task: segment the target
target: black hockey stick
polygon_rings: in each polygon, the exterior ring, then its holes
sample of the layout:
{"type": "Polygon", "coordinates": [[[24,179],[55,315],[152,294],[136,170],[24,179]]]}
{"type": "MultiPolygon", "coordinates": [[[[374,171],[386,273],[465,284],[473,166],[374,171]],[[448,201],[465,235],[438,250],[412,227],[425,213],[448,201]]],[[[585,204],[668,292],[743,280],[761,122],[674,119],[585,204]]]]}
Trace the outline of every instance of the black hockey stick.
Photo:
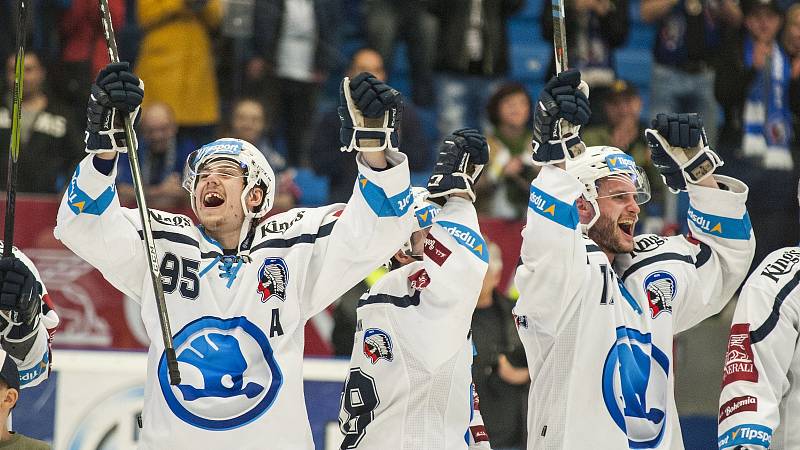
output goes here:
{"type": "Polygon", "coordinates": [[[566,38],[566,33],[564,17],[564,0],[552,0],[553,34],[556,74],[560,73],[568,69],[567,47],[566,38]]]}
{"type": "Polygon", "coordinates": [[[24,70],[27,8],[24,0],[20,0],[17,27],[17,52],[15,62],[15,77],[13,95],[12,121],[7,174],[7,183],[6,188],[7,196],[4,231],[3,257],[10,257],[12,253],[14,229],[16,194],[16,189],[18,174],[18,160],[20,149],[21,120],[24,70]]]}
{"type": "MultiPolygon", "coordinates": [[[[179,385],[181,381],[170,327],[169,320],[159,269],[158,260],[151,227],[149,210],[146,204],[134,133],[130,116],[125,114],[124,119],[125,136],[133,181],[135,195],[142,224],[145,249],[148,255],[148,263],[153,287],[155,294],[170,381],[170,385],[179,385]]],[[[111,62],[120,62],[108,4],[108,0],[99,0],[104,30],[104,34],[111,62]]]]}

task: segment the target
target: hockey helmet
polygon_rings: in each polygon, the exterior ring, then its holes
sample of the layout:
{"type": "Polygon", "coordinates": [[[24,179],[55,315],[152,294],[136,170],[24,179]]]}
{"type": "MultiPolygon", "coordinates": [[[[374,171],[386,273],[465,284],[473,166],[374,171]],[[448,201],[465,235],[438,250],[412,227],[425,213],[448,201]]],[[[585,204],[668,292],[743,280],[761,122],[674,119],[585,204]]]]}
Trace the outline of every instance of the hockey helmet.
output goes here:
{"type": "Polygon", "coordinates": [[[599,219],[599,206],[596,199],[609,196],[599,196],[597,189],[597,181],[606,178],[614,178],[627,181],[630,185],[630,191],[613,193],[613,195],[628,194],[633,194],[637,204],[641,205],[650,200],[651,194],[649,182],[644,170],[636,164],[633,158],[618,148],[610,146],[592,146],[587,148],[585,154],[575,160],[566,160],[566,170],[583,184],[584,188],[583,197],[592,204],[595,214],[588,224],[583,225],[585,232],[599,219]]]}

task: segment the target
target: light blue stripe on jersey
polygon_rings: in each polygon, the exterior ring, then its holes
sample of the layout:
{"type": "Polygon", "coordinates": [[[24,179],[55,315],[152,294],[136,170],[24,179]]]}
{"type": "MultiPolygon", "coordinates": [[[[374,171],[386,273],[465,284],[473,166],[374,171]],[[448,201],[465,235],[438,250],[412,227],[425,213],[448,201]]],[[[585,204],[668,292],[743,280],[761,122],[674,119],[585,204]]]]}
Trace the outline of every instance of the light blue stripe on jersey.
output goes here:
{"type": "Polygon", "coordinates": [[[67,199],[68,205],[74,214],[78,215],[82,213],[97,215],[102,214],[108,207],[111,203],[115,195],[115,189],[113,185],[108,187],[101,195],[96,198],[92,198],[84,191],[78,187],[77,180],[80,173],[80,165],[76,170],[69,185],[67,193],[67,199]]]}
{"type": "Polygon", "coordinates": [[[769,447],[772,436],[772,429],[763,425],[751,424],[741,424],[726,431],[723,435],[718,438],[718,446],[720,450],[728,448],[734,448],[739,445],[745,445],[750,444],[759,446],[765,448],[769,447]]]}
{"type": "Polygon", "coordinates": [[[41,361],[36,364],[32,367],[28,369],[23,370],[19,370],[19,377],[20,387],[23,387],[33,381],[40,377],[44,372],[48,370],[49,362],[49,350],[46,350],[43,355],[41,361]]]}
{"type": "Polygon", "coordinates": [[[370,181],[359,173],[356,183],[364,198],[369,206],[378,217],[399,217],[404,215],[409,209],[413,201],[410,186],[403,191],[391,197],[387,197],[383,189],[370,181]]]}
{"type": "Polygon", "coordinates": [[[718,216],[701,212],[690,206],[687,215],[687,220],[702,232],[712,236],[716,236],[728,239],[745,240],[749,240],[752,228],[748,212],[740,219],[718,216]]]}
{"type": "Polygon", "coordinates": [[[466,248],[476,256],[488,264],[489,258],[488,248],[484,240],[480,234],[463,225],[454,222],[444,221],[435,221],[439,225],[453,237],[455,241],[466,248]]]}
{"type": "Polygon", "coordinates": [[[529,202],[528,207],[535,213],[570,229],[576,229],[579,222],[579,218],[576,203],[570,205],[546,193],[535,186],[531,184],[529,202]]]}

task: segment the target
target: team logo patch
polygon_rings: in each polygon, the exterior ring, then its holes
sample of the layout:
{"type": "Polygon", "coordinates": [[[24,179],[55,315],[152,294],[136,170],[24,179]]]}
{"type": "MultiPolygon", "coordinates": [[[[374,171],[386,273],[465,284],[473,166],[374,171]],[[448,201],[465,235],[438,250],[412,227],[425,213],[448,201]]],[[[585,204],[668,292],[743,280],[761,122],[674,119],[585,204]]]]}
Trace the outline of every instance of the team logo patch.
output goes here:
{"type": "Polygon", "coordinates": [[[523,328],[527,329],[529,325],[528,323],[528,319],[526,315],[518,315],[514,314],[513,316],[517,329],[522,328],[523,328]]]}
{"type": "Polygon", "coordinates": [[[442,266],[449,257],[452,252],[431,234],[429,234],[425,239],[423,251],[424,255],[425,255],[438,265],[442,266]]]}
{"type": "Polygon", "coordinates": [[[651,317],[654,319],[663,312],[672,313],[672,305],[677,293],[677,283],[675,277],[667,271],[657,271],[648,275],[644,281],[644,287],[647,297],[651,313],[651,317]]]}
{"type": "Polygon", "coordinates": [[[751,346],[751,341],[749,329],[750,325],[746,323],[742,324],[733,324],[731,328],[725,359],[722,387],[730,383],[736,381],[742,381],[757,382],[759,377],[758,371],[754,363],[754,358],[751,346]]]}
{"type": "Polygon", "coordinates": [[[630,449],[657,447],[662,440],[667,424],[669,357],[651,341],[651,334],[625,327],[617,327],[616,332],[616,340],[609,351],[605,361],[602,379],[602,390],[605,405],[611,417],[619,428],[627,435],[630,449]]]}
{"type": "Polygon", "coordinates": [[[283,377],[268,339],[262,330],[244,317],[236,317],[228,319],[206,316],[189,323],[174,336],[174,344],[182,378],[179,386],[170,386],[167,372],[166,357],[163,351],[158,368],[159,385],[165,400],[172,413],[181,420],[195,427],[210,430],[227,430],[239,427],[258,418],[272,406],[282,385],[283,377]]]}
{"type": "Polygon", "coordinates": [[[411,287],[417,291],[421,291],[430,284],[430,278],[425,269],[421,269],[408,277],[411,287]]]}
{"type": "Polygon", "coordinates": [[[720,407],[719,414],[719,418],[718,422],[720,423],[727,418],[740,412],[747,411],[757,411],[757,405],[758,403],[757,398],[747,395],[746,396],[736,397],[726,402],[720,407]]]}
{"type": "Polygon", "coordinates": [[[257,291],[261,296],[261,302],[264,303],[274,297],[284,302],[289,279],[288,272],[288,268],[285,262],[282,258],[277,258],[267,257],[263,262],[258,272],[259,280],[257,291]]]}
{"type": "Polygon", "coordinates": [[[389,361],[393,361],[393,345],[390,337],[388,333],[380,329],[375,328],[371,328],[366,330],[364,335],[363,352],[366,357],[370,360],[372,364],[376,364],[380,358],[389,361]]]}

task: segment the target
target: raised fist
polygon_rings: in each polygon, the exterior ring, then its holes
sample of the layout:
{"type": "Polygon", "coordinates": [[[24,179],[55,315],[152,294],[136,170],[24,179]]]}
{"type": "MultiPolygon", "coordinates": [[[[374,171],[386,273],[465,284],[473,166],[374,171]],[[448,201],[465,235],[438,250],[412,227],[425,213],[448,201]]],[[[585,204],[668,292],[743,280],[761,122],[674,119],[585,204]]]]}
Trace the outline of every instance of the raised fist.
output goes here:
{"type": "Polygon", "coordinates": [[[478,181],[484,166],[489,161],[489,147],[485,137],[478,130],[467,128],[455,131],[445,139],[439,150],[435,166],[427,186],[431,198],[441,197],[456,193],[466,193],[474,203],[476,197],[472,186],[478,181]]]}

